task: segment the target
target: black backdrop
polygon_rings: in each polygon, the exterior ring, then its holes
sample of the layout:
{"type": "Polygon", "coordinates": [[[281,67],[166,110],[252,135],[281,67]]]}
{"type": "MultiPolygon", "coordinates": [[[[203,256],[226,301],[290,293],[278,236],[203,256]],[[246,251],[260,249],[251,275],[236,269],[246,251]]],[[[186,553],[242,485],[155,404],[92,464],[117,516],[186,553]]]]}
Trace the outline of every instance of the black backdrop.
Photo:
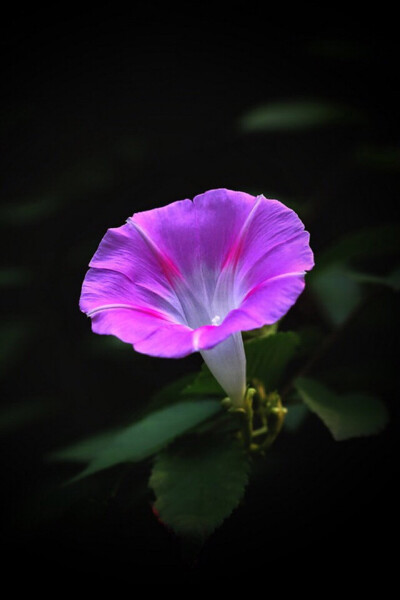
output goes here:
{"type": "MultiPolygon", "coordinates": [[[[173,14],[166,8],[119,15],[108,7],[90,13],[14,14],[3,23],[2,129],[3,163],[1,225],[3,246],[4,286],[2,402],[11,416],[3,426],[2,512],[4,519],[4,541],[10,563],[24,570],[46,566],[74,572],[135,572],[142,565],[183,569],[179,543],[152,518],[150,497],[142,490],[150,465],[135,466],[123,494],[100,517],[89,501],[77,514],[58,515],[60,497],[47,501],[77,467],[48,463],[44,458],[52,449],[127,420],[156,388],[201,365],[197,354],[178,361],[146,358],[92,335],[89,324],[78,308],[80,288],[87,264],[107,228],[120,225],[132,213],[193,196],[213,187],[225,187],[276,197],[300,207],[316,254],[340,235],[364,226],[396,221],[400,168],[377,168],[354,160],[365,147],[399,147],[397,45],[388,14],[378,24],[373,17],[352,22],[316,15],[305,24],[266,16],[263,10],[241,4],[218,19],[204,10],[173,14]],[[244,114],[258,105],[301,100],[327,101],[349,107],[357,119],[345,126],[244,134],[239,125],[244,114]]],[[[196,567],[205,574],[237,562],[246,566],[302,564],[306,570],[331,564],[333,572],[359,561],[363,568],[388,559],[385,535],[396,526],[397,497],[394,492],[395,405],[396,297],[388,292],[381,301],[385,319],[384,334],[370,333],[367,326],[351,335],[325,360],[346,363],[382,358],[388,367],[379,390],[392,411],[392,425],[376,438],[334,444],[326,430],[312,419],[299,439],[284,434],[264,473],[255,477],[243,505],[210,539],[196,567]]],[[[288,316],[287,329],[312,317],[305,296],[288,316]]],[[[377,259],[371,267],[385,270],[377,259]]],[[[364,389],[370,385],[367,370],[364,389]]]]}

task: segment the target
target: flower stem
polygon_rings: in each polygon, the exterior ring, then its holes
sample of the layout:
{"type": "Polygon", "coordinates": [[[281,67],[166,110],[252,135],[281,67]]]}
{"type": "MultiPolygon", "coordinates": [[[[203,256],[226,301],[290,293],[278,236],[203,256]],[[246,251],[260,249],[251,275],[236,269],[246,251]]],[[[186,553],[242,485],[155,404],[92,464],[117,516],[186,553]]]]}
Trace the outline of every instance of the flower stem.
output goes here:
{"type": "Polygon", "coordinates": [[[287,410],[282,404],[281,398],[277,392],[266,393],[261,383],[257,381],[257,389],[253,388],[248,388],[241,407],[232,406],[231,400],[227,398],[223,402],[223,406],[227,407],[229,412],[235,414],[239,419],[239,436],[246,450],[253,453],[264,453],[272,444],[279,434],[282,428],[287,410]],[[262,426],[254,430],[254,421],[261,421],[262,426]],[[256,395],[256,405],[254,409],[253,403],[256,395]],[[261,438],[260,442],[257,441],[261,438]]]}

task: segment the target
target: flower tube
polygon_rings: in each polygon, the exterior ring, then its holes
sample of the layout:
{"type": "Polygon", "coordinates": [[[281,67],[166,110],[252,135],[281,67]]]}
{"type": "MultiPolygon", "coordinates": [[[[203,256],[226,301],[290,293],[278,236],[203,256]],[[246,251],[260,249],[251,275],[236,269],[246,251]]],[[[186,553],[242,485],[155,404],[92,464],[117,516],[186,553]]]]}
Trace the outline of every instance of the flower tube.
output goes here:
{"type": "Polygon", "coordinates": [[[166,206],[134,214],[124,225],[107,231],[91,261],[82,286],[80,308],[91,318],[93,332],[100,334],[111,334],[132,345],[136,351],[158,357],[178,358],[199,351],[213,374],[235,406],[241,406],[246,391],[246,362],[241,332],[274,323],[286,313],[304,289],[305,272],[313,267],[313,254],[309,245],[309,236],[297,215],[279,201],[225,189],[214,189],[197,196],[192,200],[177,201],[166,206]]]}

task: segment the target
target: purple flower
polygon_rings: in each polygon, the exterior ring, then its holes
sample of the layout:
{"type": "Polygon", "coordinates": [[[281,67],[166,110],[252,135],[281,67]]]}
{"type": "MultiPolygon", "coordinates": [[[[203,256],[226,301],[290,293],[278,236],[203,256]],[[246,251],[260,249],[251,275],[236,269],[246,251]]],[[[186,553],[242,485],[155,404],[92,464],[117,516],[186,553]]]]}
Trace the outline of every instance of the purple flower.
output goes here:
{"type": "Polygon", "coordinates": [[[111,334],[132,345],[138,352],[160,357],[182,357],[199,350],[209,368],[235,405],[241,406],[246,388],[246,364],[241,332],[274,323],[283,316],[295,302],[303,289],[305,272],[313,267],[313,254],[309,246],[309,236],[297,215],[277,200],[224,189],[215,189],[196,196],[193,200],[178,201],[163,207],[134,214],[124,225],[107,231],[90,263],[82,288],[80,307],[92,320],[92,330],[99,334],[111,334]]]}

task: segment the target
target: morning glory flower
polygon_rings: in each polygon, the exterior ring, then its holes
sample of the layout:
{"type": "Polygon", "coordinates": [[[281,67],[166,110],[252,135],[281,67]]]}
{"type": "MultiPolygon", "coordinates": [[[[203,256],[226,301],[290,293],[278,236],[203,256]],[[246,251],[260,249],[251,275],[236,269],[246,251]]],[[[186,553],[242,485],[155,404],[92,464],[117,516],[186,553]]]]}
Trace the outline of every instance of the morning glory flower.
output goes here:
{"type": "Polygon", "coordinates": [[[80,308],[91,318],[93,332],[100,334],[111,334],[132,345],[137,352],[159,357],[179,358],[199,350],[210,370],[235,405],[241,407],[246,391],[246,362],[241,332],[274,323],[286,313],[304,289],[305,272],[313,267],[313,254],[309,245],[309,236],[298,216],[281,202],[226,189],[214,189],[199,195],[192,200],[177,201],[163,207],[136,213],[124,225],[107,231],[91,261],[82,286],[80,308]]]}

